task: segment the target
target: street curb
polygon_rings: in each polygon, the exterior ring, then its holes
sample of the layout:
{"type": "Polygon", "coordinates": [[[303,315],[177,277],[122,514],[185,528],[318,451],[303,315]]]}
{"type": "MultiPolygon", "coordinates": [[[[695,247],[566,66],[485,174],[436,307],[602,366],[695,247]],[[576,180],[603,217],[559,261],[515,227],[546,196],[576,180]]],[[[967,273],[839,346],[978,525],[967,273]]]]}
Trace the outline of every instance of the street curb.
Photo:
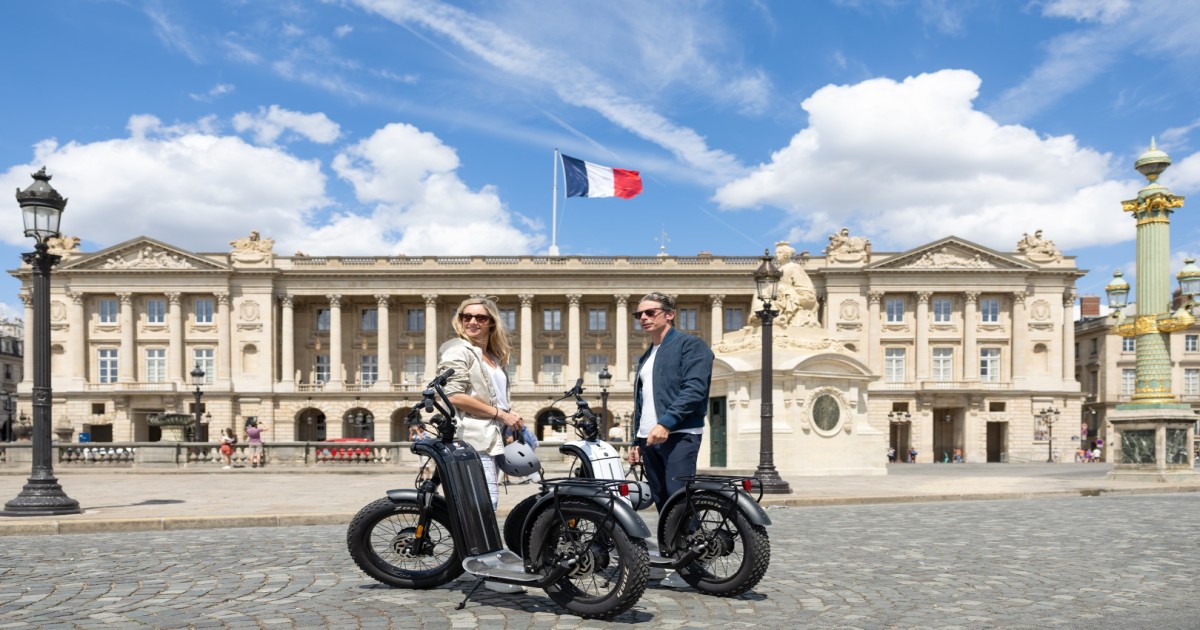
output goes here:
{"type": "MultiPolygon", "coordinates": [[[[0,521],[0,537],[9,536],[164,531],[256,527],[277,527],[335,525],[347,525],[353,517],[353,512],[320,514],[235,515],[227,516],[142,518],[52,519],[42,518],[0,521]]],[[[1200,485],[1136,488],[1108,488],[1098,487],[1038,492],[1005,492],[886,496],[835,497],[762,497],[761,504],[764,508],[781,507],[821,507],[976,501],[1022,500],[1047,498],[1094,497],[1105,495],[1134,495],[1200,492],[1200,485]]],[[[504,517],[511,511],[511,507],[501,506],[497,511],[497,516],[504,517]]]]}

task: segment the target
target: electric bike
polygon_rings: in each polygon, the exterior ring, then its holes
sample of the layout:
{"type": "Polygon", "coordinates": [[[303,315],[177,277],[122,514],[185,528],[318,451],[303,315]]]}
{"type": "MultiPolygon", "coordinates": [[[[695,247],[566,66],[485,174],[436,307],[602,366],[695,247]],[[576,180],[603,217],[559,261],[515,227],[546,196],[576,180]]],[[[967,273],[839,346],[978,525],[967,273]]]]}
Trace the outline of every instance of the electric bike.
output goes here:
{"type": "MultiPolygon", "coordinates": [[[[523,521],[515,534],[522,539],[520,556],[504,548],[479,455],[471,446],[454,438],[457,425],[456,411],[443,389],[453,370],[447,370],[432,381],[408,416],[411,423],[420,423],[423,413],[433,413],[429,420],[437,435],[413,442],[412,452],[429,458],[436,467],[431,480],[418,477],[414,488],[387,490],[387,496],[364,506],[354,517],[347,531],[347,547],[356,565],[373,579],[394,587],[424,589],[439,587],[467,572],[478,579],[457,608],[462,609],[484,580],[544,589],[554,603],[583,618],[609,619],[629,609],[644,594],[649,570],[645,539],[652,533],[631,506],[618,498],[629,484],[623,480],[568,478],[542,481],[538,499],[523,511],[523,521]]],[[[541,470],[531,449],[519,441],[506,447],[503,466],[515,466],[510,474],[527,474],[530,468],[541,470]]]]}
{"type": "MultiPolygon", "coordinates": [[[[763,493],[756,477],[695,475],[682,478],[686,485],[667,499],[660,514],[657,527],[658,555],[651,554],[650,567],[675,570],[690,586],[703,593],[719,596],[735,596],[747,592],[759,583],[768,569],[770,558],[770,543],[766,528],[772,521],[759,504],[763,493]],[[750,491],[758,487],[758,497],[751,496],[750,491]]],[[[602,439],[598,420],[583,397],[582,379],[558,401],[574,397],[577,411],[557,423],[572,426],[580,439],[562,444],[559,451],[568,457],[570,475],[576,478],[619,480],[637,472],[639,464],[627,474],[617,450],[602,439]]],[[[636,480],[628,486],[624,500],[640,511],[652,505],[648,484],[636,480]]],[[[519,529],[505,524],[505,543],[519,554],[524,540],[519,529]]],[[[518,504],[509,515],[510,522],[520,522],[523,512],[536,505],[539,497],[533,496],[518,504]]]]}

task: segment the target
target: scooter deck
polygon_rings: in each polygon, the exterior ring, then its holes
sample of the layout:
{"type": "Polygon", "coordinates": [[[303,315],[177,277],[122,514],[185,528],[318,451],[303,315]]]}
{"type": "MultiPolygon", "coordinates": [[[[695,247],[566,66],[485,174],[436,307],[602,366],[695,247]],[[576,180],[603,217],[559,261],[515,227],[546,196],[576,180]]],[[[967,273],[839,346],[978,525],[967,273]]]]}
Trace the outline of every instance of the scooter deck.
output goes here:
{"type": "Polygon", "coordinates": [[[479,578],[512,584],[527,585],[541,587],[554,582],[561,578],[567,571],[566,567],[560,568],[549,575],[539,574],[530,574],[525,572],[523,561],[520,557],[508,550],[499,550],[466,558],[462,564],[467,572],[479,578]]]}

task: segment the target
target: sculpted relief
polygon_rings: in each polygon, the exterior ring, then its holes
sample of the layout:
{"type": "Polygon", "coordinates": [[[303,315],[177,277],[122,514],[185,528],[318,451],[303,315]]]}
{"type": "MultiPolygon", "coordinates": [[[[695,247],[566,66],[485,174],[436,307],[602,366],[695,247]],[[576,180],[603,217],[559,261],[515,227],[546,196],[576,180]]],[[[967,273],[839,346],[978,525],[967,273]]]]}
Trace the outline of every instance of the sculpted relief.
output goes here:
{"type": "Polygon", "coordinates": [[[235,262],[246,263],[260,263],[269,261],[273,254],[274,239],[268,238],[262,238],[257,230],[250,232],[249,236],[229,242],[232,247],[231,257],[235,262]]]}
{"type": "Polygon", "coordinates": [[[864,237],[857,237],[851,236],[848,228],[843,227],[839,232],[829,236],[829,244],[825,250],[826,255],[841,262],[857,262],[870,255],[870,241],[864,237]]]}
{"type": "Polygon", "coordinates": [[[1062,254],[1051,240],[1044,238],[1042,229],[1037,229],[1032,237],[1027,232],[1017,244],[1017,251],[1025,255],[1028,259],[1035,262],[1056,262],[1062,260],[1062,254]]]}
{"type": "Polygon", "coordinates": [[[173,254],[164,250],[146,246],[134,254],[114,254],[106,259],[101,268],[110,270],[121,269],[189,269],[196,268],[193,264],[177,254],[173,254]]]}

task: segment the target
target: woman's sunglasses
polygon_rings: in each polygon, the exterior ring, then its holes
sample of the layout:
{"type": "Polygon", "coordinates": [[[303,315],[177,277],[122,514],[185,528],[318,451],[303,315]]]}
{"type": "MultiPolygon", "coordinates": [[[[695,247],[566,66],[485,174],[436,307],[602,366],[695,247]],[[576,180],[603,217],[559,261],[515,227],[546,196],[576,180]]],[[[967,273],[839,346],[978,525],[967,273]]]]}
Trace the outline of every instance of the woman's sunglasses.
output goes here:
{"type": "Polygon", "coordinates": [[[468,323],[473,319],[482,324],[486,324],[492,322],[492,317],[487,314],[482,314],[460,313],[458,318],[464,323],[468,323]]]}

